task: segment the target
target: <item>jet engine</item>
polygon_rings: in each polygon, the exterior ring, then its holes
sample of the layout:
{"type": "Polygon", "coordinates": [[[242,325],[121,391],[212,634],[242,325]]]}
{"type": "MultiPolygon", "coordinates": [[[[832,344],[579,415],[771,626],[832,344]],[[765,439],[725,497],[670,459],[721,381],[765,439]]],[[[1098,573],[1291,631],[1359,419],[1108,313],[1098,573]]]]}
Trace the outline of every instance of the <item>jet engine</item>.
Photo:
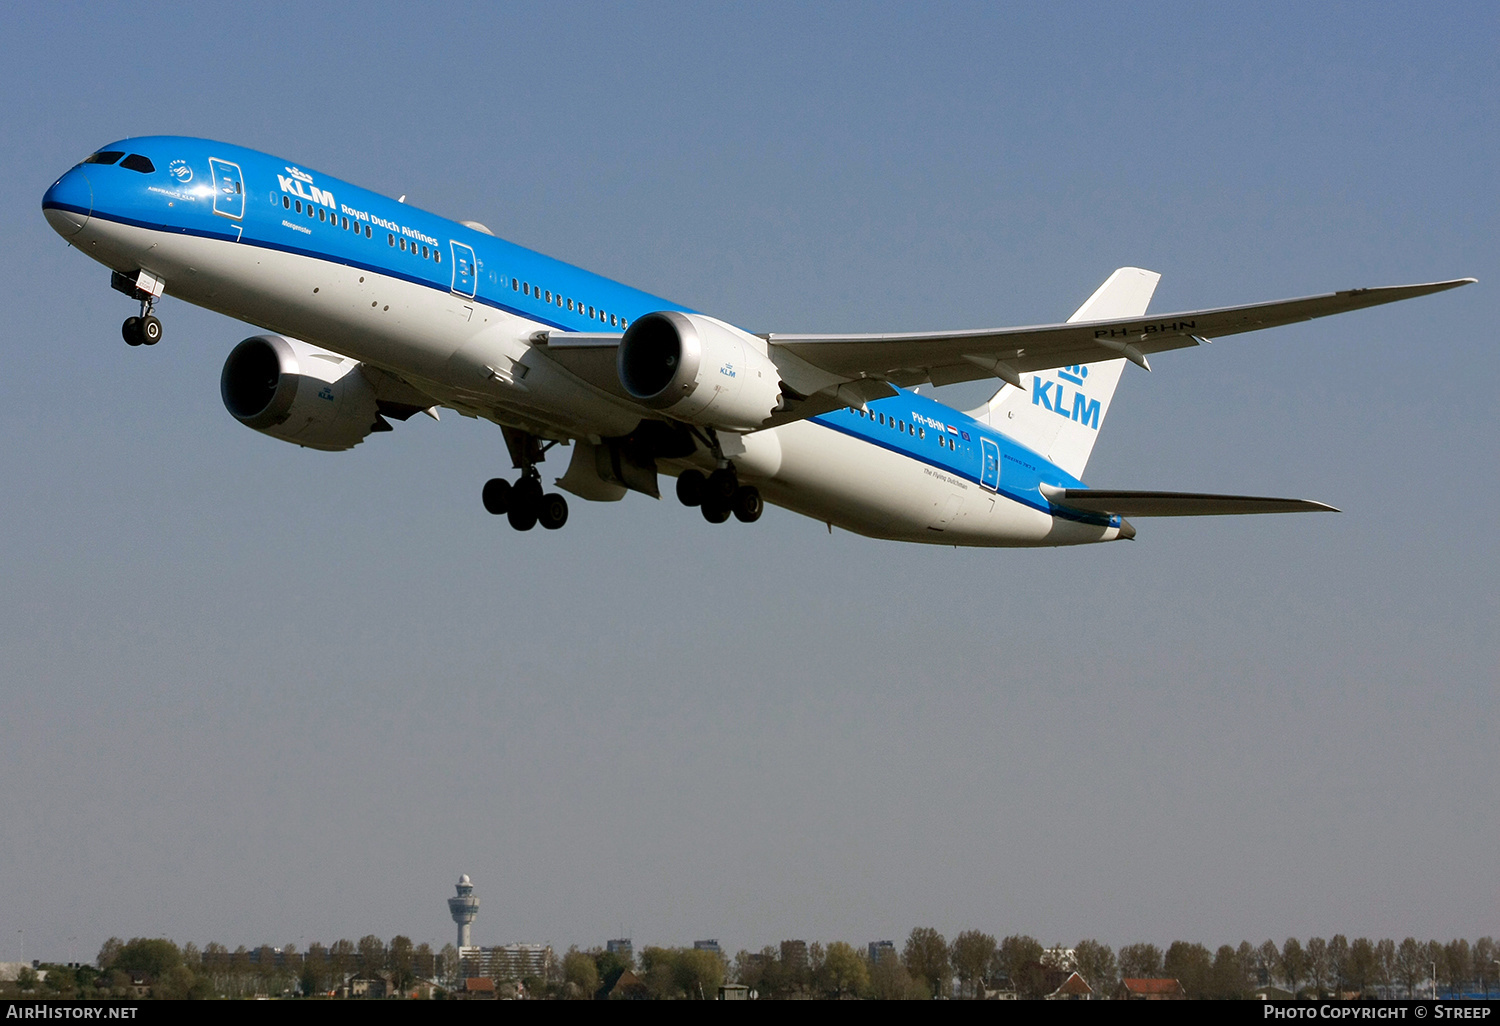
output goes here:
{"type": "Polygon", "coordinates": [[[721,321],[703,315],[666,311],[642,315],[627,328],[618,348],[617,369],[622,388],[639,403],[683,422],[744,432],[761,427],[782,404],[781,385],[778,370],[766,354],[766,342],[721,321]]]}
{"type": "Polygon", "coordinates": [[[274,335],[260,335],[243,340],[230,352],[221,374],[221,393],[226,408],[240,422],[267,435],[303,446],[328,451],[346,450],[358,444],[374,430],[391,430],[378,413],[376,391],[356,361],[291,338],[274,335]]]}

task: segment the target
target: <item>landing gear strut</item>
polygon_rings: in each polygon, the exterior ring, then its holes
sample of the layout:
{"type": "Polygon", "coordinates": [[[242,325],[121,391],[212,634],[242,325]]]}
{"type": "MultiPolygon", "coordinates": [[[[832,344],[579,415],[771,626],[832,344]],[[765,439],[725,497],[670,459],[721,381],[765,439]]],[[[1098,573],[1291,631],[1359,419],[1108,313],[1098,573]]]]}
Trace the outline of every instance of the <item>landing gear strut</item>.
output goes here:
{"type": "Polygon", "coordinates": [[[488,480],[482,489],[482,501],[485,509],[493,515],[505,515],[513,529],[528,532],[539,523],[546,530],[557,530],[567,522],[568,506],[565,498],[559,493],[545,493],[535,464],[542,459],[546,448],[533,436],[514,429],[504,428],[506,440],[516,465],[522,469],[522,475],[514,484],[502,478],[488,480]]]}

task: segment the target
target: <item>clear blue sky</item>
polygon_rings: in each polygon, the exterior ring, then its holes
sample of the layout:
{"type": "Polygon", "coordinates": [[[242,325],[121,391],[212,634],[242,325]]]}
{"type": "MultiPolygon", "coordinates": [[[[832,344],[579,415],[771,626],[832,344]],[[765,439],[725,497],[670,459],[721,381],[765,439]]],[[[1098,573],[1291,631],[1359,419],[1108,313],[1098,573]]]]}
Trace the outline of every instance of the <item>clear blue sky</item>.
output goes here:
{"type": "Polygon", "coordinates": [[[1497,64],[1500,12],[1493,4],[1388,5],[1338,5],[683,5],[11,5],[1,17],[3,275],[11,294],[0,405],[0,956],[88,958],[111,933],[254,945],[402,933],[439,944],[453,935],[444,900],[465,871],[482,897],[476,941],[594,945],[623,932],[641,944],[897,938],[919,925],[1112,943],[1496,934],[1497,427],[1497,64]],[[872,542],[772,509],[758,525],[713,527],[673,502],[576,503],[566,531],[519,536],[480,509],[479,484],[508,465],[499,431],[458,417],[410,422],[343,455],[306,452],[243,429],[220,406],[218,368],[248,327],[167,299],[161,346],[128,350],[117,331],[131,304],[45,225],[38,201],[54,177],[105,141],[148,132],[213,136],[284,155],[761,331],[916,330],[1062,320],[1117,265],[1159,270],[1158,311],[1470,275],[1482,282],[1454,293],[1160,356],[1151,375],[1128,368],[1087,475],[1093,485],[1305,496],[1341,506],[1343,515],[1141,522],[1136,542],[1074,551],[958,551],[872,542]]]}

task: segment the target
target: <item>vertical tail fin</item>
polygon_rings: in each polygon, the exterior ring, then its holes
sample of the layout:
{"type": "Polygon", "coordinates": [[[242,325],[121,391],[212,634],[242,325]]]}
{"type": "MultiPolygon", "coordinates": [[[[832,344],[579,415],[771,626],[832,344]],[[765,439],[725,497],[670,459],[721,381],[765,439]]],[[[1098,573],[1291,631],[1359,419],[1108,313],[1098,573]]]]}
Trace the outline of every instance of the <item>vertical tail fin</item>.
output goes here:
{"type": "MultiPolygon", "coordinates": [[[[1076,478],[1082,475],[1126,361],[1119,359],[1022,375],[1023,389],[1003,385],[986,405],[968,413],[975,417],[1041,454],[1076,478]]],[[[1134,317],[1144,314],[1161,275],[1141,268],[1126,267],[1116,270],[1069,319],[1069,323],[1134,317]]]]}

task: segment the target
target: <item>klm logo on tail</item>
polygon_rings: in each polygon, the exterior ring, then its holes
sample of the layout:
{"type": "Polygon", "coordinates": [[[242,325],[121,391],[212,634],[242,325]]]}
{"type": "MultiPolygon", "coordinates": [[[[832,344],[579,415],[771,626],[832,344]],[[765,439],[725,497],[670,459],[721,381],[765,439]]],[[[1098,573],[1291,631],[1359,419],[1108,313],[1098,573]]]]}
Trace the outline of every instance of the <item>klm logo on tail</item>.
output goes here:
{"type": "Polygon", "coordinates": [[[1071,366],[1057,370],[1058,381],[1043,380],[1038,374],[1032,376],[1032,403],[1094,430],[1098,431],[1101,406],[1099,399],[1089,399],[1081,389],[1088,374],[1088,366],[1071,366]],[[1065,385],[1064,380],[1074,386],[1071,390],[1065,385]]]}

